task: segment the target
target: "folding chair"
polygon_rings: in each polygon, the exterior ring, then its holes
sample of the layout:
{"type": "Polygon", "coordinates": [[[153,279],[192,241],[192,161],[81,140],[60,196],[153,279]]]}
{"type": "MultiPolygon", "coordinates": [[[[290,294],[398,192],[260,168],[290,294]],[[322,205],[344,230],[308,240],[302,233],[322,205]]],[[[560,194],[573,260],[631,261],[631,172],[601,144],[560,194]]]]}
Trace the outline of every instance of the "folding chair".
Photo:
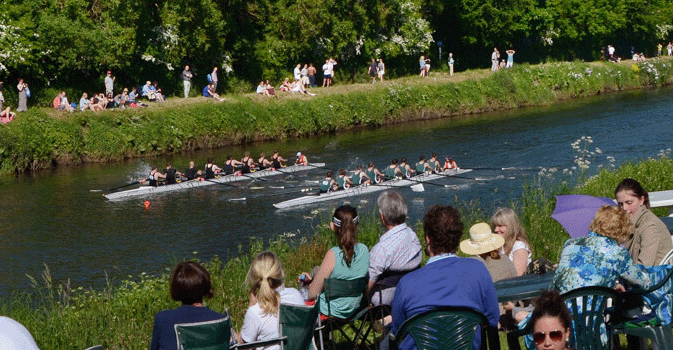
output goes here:
{"type": "Polygon", "coordinates": [[[328,311],[326,315],[325,326],[329,332],[330,347],[335,348],[334,331],[336,330],[350,342],[353,348],[359,348],[361,344],[366,347],[374,349],[378,347],[376,343],[367,338],[372,328],[369,302],[366,298],[367,277],[364,277],[352,280],[330,279],[325,279],[324,289],[324,293],[328,311]],[[331,309],[330,302],[342,297],[357,297],[361,298],[361,306],[356,310],[348,318],[340,318],[333,315],[331,309]],[[344,329],[342,329],[346,326],[355,333],[352,337],[349,336],[344,329]],[[356,321],[360,321],[359,326],[356,326],[356,321]]]}
{"type": "Polygon", "coordinates": [[[420,350],[472,350],[475,337],[478,331],[481,335],[481,349],[486,349],[488,344],[488,350],[500,350],[500,343],[497,328],[490,326],[488,320],[484,314],[471,308],[461,307],[443,306],[413,316],[405,321],[401,326],[396,335],[391,335],[391,348],[398,349],[397,345],[403,341],[407,336],[411,336],[416,346],[420,350]]]}
{"type": "MultiPolygon", "coordinates": [[[[611,350],[614,330],[613,324],[619,321],[621,313],[621,300],[617,292],[611,288],[596,286],[591,286],[572,290],[562,295],[573,317],[571,328],[571,341],[573,349],[592,350],[611,350]],[[607,339],[605,343],[601,340],[601,328],[605,328],[607,339]]],[[[508,345],[510,350],[520,350],[519,337],[531,334],[533,325],[528,324],[526,328],[508,333],[507,338],[508,345]]]]}
{"type": "MultiPolygon", "coordinates": [[[[281,349],[298,350],[316,350],[313,340],[315,331],[322,329],[320,322],[318,301],[314,306],[306,306],[281,304],[279,312],[279,338],[268,340],[235,345],[235,349],[249,349],[278,344],[281,349]]],[[[320,349],[322,350],[322,337],[320,340],[320,349]]]]}
{"type": "Polygon", "coordinates": [[[217,320],[202,322],[178,324],[174,325],[176,334],[177,346],[179,350],[228,350],[231,337],[231,322],[227,310],[227,317],[217,320]]]}

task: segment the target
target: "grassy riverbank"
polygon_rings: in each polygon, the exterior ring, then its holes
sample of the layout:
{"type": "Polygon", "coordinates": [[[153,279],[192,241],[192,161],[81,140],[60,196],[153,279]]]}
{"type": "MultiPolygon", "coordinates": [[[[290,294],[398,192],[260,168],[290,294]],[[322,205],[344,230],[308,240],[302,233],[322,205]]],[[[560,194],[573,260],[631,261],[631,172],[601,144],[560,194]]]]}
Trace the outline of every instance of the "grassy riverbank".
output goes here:
{"type": "MultiPolygon", "coordinates": [[[[14,295],[0,303],[0,314],[15,318],[29,329],[42,349],[82,349],[95,344],[103,344],[106,349],[146,349],[149,345],[154,314],[163,309],[173,308],[179,305],[169,299],[168,276],[171,267],[167,266],[159,276],[143,273],[139,276],[130,276],[120,283],[111,283],[101,290],[86,290],[79,287],[52,283],[48,270],[34,281],[35,288],[33,293],[14,295]]],[[[513,199],[511,205],[520,215],[536,257],[544,256],[557,262],[563,242],[569,237],[560,225],[550,218],[555,202],[553,195],[577,193],[611,197],[618,182],[625,177],[634,177],[651,191],[673,188],[673,161],[665,151],[657,158],[635,163],[627,163],[616,169],[608,167],[585,181],[583,172],[571,174],[572,169],[563,171],[551,169],[541,171],[535,182],[525,186],[523,196],[513,199]]],[[[213,276],[215,296],[208,304],[211,308],[220,311],[230,308],[235,326],[239,330],[248,301],[244,280],[252,257],[264,248],[277,252],[284,263],[288,286],[296,286],[295,276],[319,264],[327,249],[337,243],[325,223],[316,228],[313,238],[309,241],[294,242],[282,237],[266,243],[254,239],[249,251],[239,251],[239,256],[226,262],[215,259],[204,263],[213,276]]],[[[372,248],[382,230],[374,213],[360,213],[363,219],[359,235],[360,241],[372,248]]],[[[477,221],[488,221],[490,214],[474,203],[455,203],[460,208],[466,229],[477,221]]],[[[421,238],[422,230],[417,223],[416,230],[421,238]]],[[[584,163],[589,155],[579,157],[584,163]]],[[[322,222],[327,223],[327,216],[322,222]]]]}
{"type": "Polygon", "coordinates": [[[627,89],[667,85],[673,82],[673,63],[667,59],[655,59],[645,62],[601,63],[566,62],[532,66],[524,64],[494,73],[483,70],[462,72],[453,77],[441,72],[432,74],[430,78],[408,77],[376,84],[357,84],[315,89],[316,97],[283,94],[277,100],[251,94],[227,96],[228,101],[220,102],[199,98],[170,100],[165,105],[142,109],[76,113],[63,113],[44,108],[36,108],[20,114],[12,123],[0,127],[0,172],[5,174],[42,169],[60,165],[118,160],[126,158],[212,148],[261,140],[273,140],[332,132],[357,127],[379,126],[384,124],[546,104],[561,100],[627,89]]]}

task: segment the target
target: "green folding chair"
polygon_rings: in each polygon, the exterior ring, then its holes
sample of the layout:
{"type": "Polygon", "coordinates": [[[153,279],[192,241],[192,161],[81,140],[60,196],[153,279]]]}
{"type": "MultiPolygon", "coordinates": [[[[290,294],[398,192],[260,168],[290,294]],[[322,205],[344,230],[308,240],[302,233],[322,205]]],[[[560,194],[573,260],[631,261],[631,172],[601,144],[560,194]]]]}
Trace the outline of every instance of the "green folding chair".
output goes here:
{"type": "Polygon", "coordinates": [[[472,350],[475,337],[478,331],[481,335],[481,349],[486,349],[487,342],[490,350],[500,350],[500,343],[497,328],[490,326],[488,320],[484,314],[471,308],[464,307],[442,306],[413,316],[405,321],[395,335],[391,335],[391,348],[395,349],[407,336],[411,336],[416,346],[420,350],[472,350]]]}
{"type": "Polygon", "coordinates": [[[335,348],[334,332],[337,331],[351,344],[352,348],[359,348],[363,346],[369,348],[374,349],[378,348],[376,341],[369,340],[369,335],[372,329],[372,321],[370,312],[371,308],[366,294],[367,278],[364,277],[352,280],[330,279],[325,279],[324,289],[324,293],[328,311],[326,315],[325,326],[329,332],[329,339],[331,347],[335,348]],[[331,310],[330,301],[343,297],[357,297],[361,298],[361,306],[356,310],[348,318],[340,318],[333,315],[331,310]],[[346,331],[345,327],[354,333],[351,337],[346,331]]]}
{"type": "MultiPolygon", "coordinates": [[[[312,306],[306,306],[281,304],[279,311],[279,331],[280,337],[275,339],[239,344],[234,345],[236,349],[247,349],[258,348],[278,344],[281,349],[300,350],[315,350],[313,339],[316,330],[321,330],[319,307],[317,302],[312,306]]],[[[322,350],[322,339],[320,339],[321,349],[322,350]]]]}
{"type": "Polygon", "coordinates": [[[226,318],[211,321],[192,323],[174,324],[177,342],[177,346],[179,350],[228,350],[231,337],[231,322],[229,316],[228,309],[226,318]]]}

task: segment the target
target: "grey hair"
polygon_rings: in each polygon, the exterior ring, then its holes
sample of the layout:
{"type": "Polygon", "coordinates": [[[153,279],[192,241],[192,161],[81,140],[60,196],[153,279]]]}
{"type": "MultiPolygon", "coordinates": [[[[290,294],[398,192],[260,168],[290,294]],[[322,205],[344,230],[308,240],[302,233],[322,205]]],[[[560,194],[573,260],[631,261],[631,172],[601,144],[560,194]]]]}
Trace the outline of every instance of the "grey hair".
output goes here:
{"type": "Polygon", "coordinates": [[[398,192],[393,190],[389,190],[384,192],[378,197],[377,204],[380,212],[387,224],[398,225],[405,223],[407,215],[407,203],[404,197],[398,192]]]}

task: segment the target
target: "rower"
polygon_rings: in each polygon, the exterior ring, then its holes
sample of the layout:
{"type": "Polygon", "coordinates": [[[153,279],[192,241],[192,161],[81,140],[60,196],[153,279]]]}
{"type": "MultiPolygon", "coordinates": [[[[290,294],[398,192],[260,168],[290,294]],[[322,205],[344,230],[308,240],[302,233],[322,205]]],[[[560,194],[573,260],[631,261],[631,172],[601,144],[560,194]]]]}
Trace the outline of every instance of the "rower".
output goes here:
{"type": "Polygon", "coordinates": [[[149,181],[149,185],[152,186],[157,187],[159,184],[159,179],[165,179],[166,177],[167,176],[158,172],[158,168],[155,164],[151,169],[150,173],[146,179],[140,180],[140,183],[144,183],[145,181],[149,181]]]}
{"type": "Polygon", "coordinates": [[[356,170],[351,177],[351,181],[353,184],[353,186],[358,186],[362,184],[363,184],[367,185],[372,183],[368,176],[366,174],[362,169],[362,166],[358,165],[356,168],[356,170]]]}
{"type": "Polygon", "coordinates": [[[371,180],[372,184],[377,183],[379,183],[381,178],[385,177],[385,175],[379,171],[379,170],[374,167],[374,162],[370,161],[367,169],[365,172],[366,176],[371,180]]]}
{"type": "Polygon", "coordinates": [[[336,182],[338,186],[338,190],[342,190],[347,189],[353,186],[353,182],[352,181],[347,175],[347,173],[346,169],[341,169],[340,171],[340,175],[337,177],[336,182]]]}
{"type": "Polygon", "coordinates": [[[225,163],[224,167],[224,171],[226,175],[230,175],[239,172],[235,171],[235,170],[238,166],[244,164],[235,159],[233,159],[231,155],[227,155],[227,160],[225,163]]]}
{"type": "Polygon", "coordinates": [[[172,164],[168,162],[165,171],[165,177],[167,184],[176,184],[178,183],[176,177],[176,175],[182,177],[182,173],[178,172],[177,170],[172,168],[172,164]]]}
{"type": "Polygon", "coordinates": [[[242,157],[241,163],[243,164],[242,171],[240,171],[244,174],[250,173],[252,169],[256,168],[255,167],[255,163],[254,161],[250,156],[250,152],[246,151],[243,158],[242,157]]]}
{"type": "Polygon", "coordinates": [[[440,169],[440,163],[437,159],[437,155],[434,151],[432,154],[432,156],[428,162],[427,162],[430,167],[432,170],[432,172],[438,172],[440,169]]]}
{"type": "Polygon", "coordinates": [[[221,168],[214,164],[213,165],[213,160],[212,158],[208,158],[207,164],[205,166],[205,178],[207,179],[211,179],[215,178],[215,174],[221,172],[222,170],[221,168]]]}
{"type": "Polygon", "coordinates": [[[407,162],[407,158],[402,156],[399,166],[400,169],[404,178],[408,178],[411,177],[411,176],[414,171],[407,162]]]}
{"type": "Polygon", "coordinates": [[[260,153],[260,158],[258,159],[257,166],[258,169],[261,170],[267,169],[273,167],[273,163],[270,161],[266,159],[265,154],[264,152],[260,153]]]}
{"type": "Polygon", "coordinates": [[[287,162],[288,160],[279,155],[279,151],[278,150],[274,150],[274,154],[273,154],[271,159],[273,164],[274,169],[278,169],[284,166],[281,162],[287,162]]]}
{"type": "Polygon", "coordinates": [[[308,162],[307,157],[300,152],[297,152],[295,165],[304,165],[304,166],[308,165],[308,162]]]}
{"type": "Polygon", "coordinates": [[[446,159],[443,169],[445,170],[454,169],[458,169],[458,167],[456,163],[452,158],[451,156],[447,156],[446,159]]]}
{"type": "Polygon", "coordinates": [[[402,171],[399,168],[398,163],[398,159],[394,158],[391,163],[385,170],[385,178],[388,179],[393,179],[397,177],[398,176],[402,177],[403,175],[402,171]]]}
{"type": "Polygon", "coordinates": [[[189,180],[193,180],[203,173],[200,170],[196,169],[194,161],[190,161],[189,163],[189,167],[185,170],[185,177],[189,180]]]}
{"type": "Polygon", "coordinates": [[[433,170],[431,166],[425,161],[425,156],[421,155],[417,164],[416,162],[416,173],[418,174],[429,173],[433,172],[433,170]]]}
{"type": "Polygon", "coordinates": [[[327,177],[320,182],[320,193],[325,193],[333,191],[333,185],[337,185],[334,179],[333,178],[333,171],[328,171],[327,176],[327,177]]]}

